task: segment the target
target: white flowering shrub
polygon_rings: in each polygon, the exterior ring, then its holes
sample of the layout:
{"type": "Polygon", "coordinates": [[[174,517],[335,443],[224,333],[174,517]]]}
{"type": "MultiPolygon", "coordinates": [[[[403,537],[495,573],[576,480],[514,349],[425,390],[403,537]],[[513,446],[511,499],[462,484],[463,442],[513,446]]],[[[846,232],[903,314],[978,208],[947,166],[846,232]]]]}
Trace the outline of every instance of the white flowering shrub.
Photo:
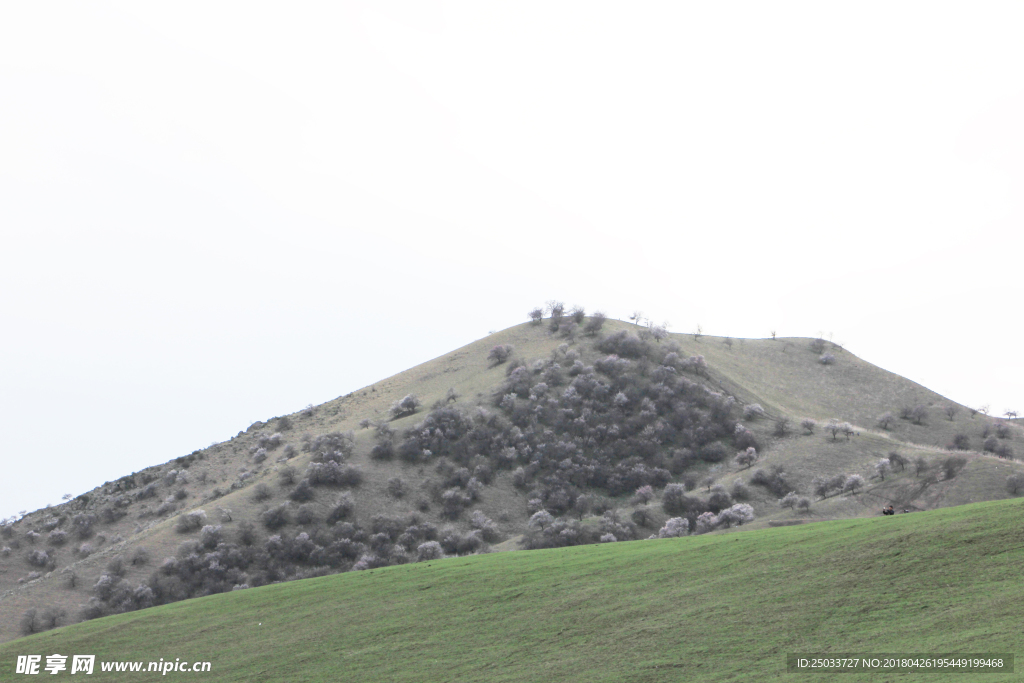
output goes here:
{"type": "Polygon", "coordinates": [[[665,524],[658,532],[658,538],[672,538],[686,536],[689,532],[689,523],[686,518],[678,517],[668,519],[665,524]]]}

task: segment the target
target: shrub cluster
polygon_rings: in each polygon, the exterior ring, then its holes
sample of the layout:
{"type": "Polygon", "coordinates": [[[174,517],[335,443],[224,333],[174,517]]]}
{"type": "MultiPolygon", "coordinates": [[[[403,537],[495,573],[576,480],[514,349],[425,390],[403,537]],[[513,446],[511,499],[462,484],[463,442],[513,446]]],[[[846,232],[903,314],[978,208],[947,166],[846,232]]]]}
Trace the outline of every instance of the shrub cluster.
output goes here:
{"type": "Polygon", "coordinates": [[[41,611],[35,608],[31,608],[24,612],[19,622],[19,626],[20,630],[23,635],[28,635],[52,629],[60,626],[66,615],[65,610],[58,608],[48,608],[41,611]]]}
{"type": "Polygon", "coordinates": [[[260,432],[257,436],[256,443],[250,447],[249,452],[254,462],[259,463],[266,459],[268,452],[275,450],[283,444],[284,438],[281,433],[268,434],[265,432],[260,432]]]}
{"type": "Polygon", "coordinates": [[[202,510],[195,511],[180,515],[177,519],[175,526],[176,531],[180,533],[187,533],[199,530],[204,526],[206,519],[206,513],[202,510]]]}
{"type": "MultiPolygon", "coordinates": [[[[204,525],[196,539],[183,542],[172,557],[167,557],[145,582],[133,585],[124,578],[126,567],[120,556],[111,562],[93,588],[93,595],[83,613],[85,619],[134,610],[189,598],[290,580],[417,561],[439,559],[445,555],[468,554],[487,550],[488,537],[497,538],[497,528],[484,515],[474,515],[473,522],[477,528],[467,533],[448,528],[441,531],[415,514],[397,518],[380,515],[373,517],[367,529],[344,520],[352,517],[351,501],[343,495],[329,517],[330,527],[317,527],[294,534],[279,531],[285,524],[273,525],[276,532],[260,544],[251,525],[240,523],[236,539],[232,541],[220,525],[204,525]]],[[[284,505],[267,511],[279,515],[287,522],[289,515],[284,505]]],[[[131,556],[132,564],[141,564],[147,560],[136,551],[131,556]]]]}
{"type": "Polygon", "coordinates": [[[342,465],[332,460],[326,463],[310,462],[307,467],[305,481],[312,486],[323,486],[356,487],[360,485],[363,479],[362,470],[352,465],[342,465]]]}
{"type": "Polygon", "coordinates": [[[749,504],[739,503],[717,513],[709,512],[702,513],[697,519],[695,526],[695,533],[700,534],[709,532],[718,528],[729,528],[734,525],[738,526],[753,521],[755,517],[753,509],[749,504]]]}
{"type": "Polygon", "coordinates": [[[398,499],[403,498],[407,492],[407,488],[403,481],[400,477],[394,477],[387,480],[387,491],[389,496],[398,499]]]}
{"type": "MultiPolygon", "coordinates": [[[[564,514],[574,509],[576,499],[589,489],[600,489],[615,497],[648,485],[658,490],[698,460],[718,463],[734,451],[728,446],[757,448],[751,431],[737,428],[732,416],[735,400],[686,377],[686,373],[702,374],[707,368],[701,357],[684,360],[672,344],[656,344],[622,330],[604,337],[595,345],[606,355],[591,366],[585,365],[575,350],[560,347],[553,358],[527,364],[520,360],[509,363],[507,377],[495,397],[496,410],[480,408],[472,413],[450,404],[435,408],[418,424],[406,431],[394,446],[396,456],[409,463],[424,463],[443,458],[466,469],[485,464],[490,471],[515,470],[512,481],[554,514],[564,514]]],[[[448,487],[435,497],[450,517],[468,504],[464,483],[457,492],[448,487]]]]}
{"type": "Polygon", "coordinates": [[[686,536],[689,532],[689,523],[686,518],[674,517],[667,520],[657,534],[657,538],[672,538],[686,536]]]}
{"type": "Polygon", "coordinates": [[[838,474],[831,477],[815,477],[812,481],[812,491],[822,499],[834,494],[848,492],[855,493],[864,486],[865,482],[864,478],[860,475],[855,474],[851,475],[842,474],[838,474]]]}
{"type": "Polygon", "coordinates": [[[577,520],[556,519],[549,513],[542,510],[532,516],[522,544],[528,549],[566,547],[593,543],[632,540],[639,538],[637,525],[631,521],[624,521],[613,511],[607,511],[601,518],[597,527],[583,524],[577,520]]]}
{"type": "Polygon", "coordinates": [[[765,412],[763,407],[756,403],[745,405],[743,411],[743,418],[746,420],[755,420],[765,416],[765,412]]]}
{"type": "Polygon", "coordinates": [[[392,419],[396,419],[413,414],[419,409],[421,402],[415,395],[409,394],[394,403],[390,408],[390,412],[392,419]]]}
{"type": "Polygon", "coordinates": [[[354,443],[355,439],[354,432],[350,430],[346,432],[334,432],[320,435],[315,438],[308,434],[303,436],[302,451],[313,453],[312,461],[319,462],[335,461],[341,463],[348,459],[354,451],[354,443]]]}
{"type": "Polygon", "coordinates": [[[779,500],[780,507],[791,509],[797,508],[805,512],[809,510],[811,506],[811,500],[805,497],[798,496],[796,492],[792,491],[779,500]]]}
{"type": "Polygon", "coordinates": [[[784,471],[778,466],[774,466],[768,471],[761,469],[755,470],[750,480],[750,484],[760,486],[766,489],[776,496],[781,497],[793,490],[793,486],[787,482],[784,471]]]}
{"type": "Polygon", "coordinates": [[[490,351],[487,358],[493,365],[498,365],[507,361],[511,356],[514,350],[513,346],[509,344],[500,344],[493,347],[490,351]]]}

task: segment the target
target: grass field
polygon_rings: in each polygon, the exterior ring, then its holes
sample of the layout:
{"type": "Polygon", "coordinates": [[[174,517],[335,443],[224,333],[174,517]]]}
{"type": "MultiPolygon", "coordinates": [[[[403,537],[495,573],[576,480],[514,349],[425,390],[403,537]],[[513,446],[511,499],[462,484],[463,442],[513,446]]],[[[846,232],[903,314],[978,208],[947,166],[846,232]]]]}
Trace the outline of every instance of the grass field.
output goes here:
{"type": "MultiPolygon", "coordinates": [[[[830,680],[830,675],[786,674],[786,653],[937,653],[1024,652],[1024,584],[1020,580],[1024,551],[1023,502],[997,501],[893,517],[825,522],[794,527],[720,533],[705,536],[457,558],[300,581],[219,595],[79,624],[0,645],[0,677],[11,681],[17,654],[97,654],[97,660],[210,660],[214,673],[202,677],[219,681],[723,681],[830,680]]],[[[936,680],[936,674],[852,674],[841,676],[840,681],[936,680]]],[[[1018,680],[1019,674],[971,674],[954,680],[1018,680]]],[[[159,674],[130,674],[131,681],[160,680],[159,674]]],[[[97,670],[97,678],[120,679],[97,670]]]]}

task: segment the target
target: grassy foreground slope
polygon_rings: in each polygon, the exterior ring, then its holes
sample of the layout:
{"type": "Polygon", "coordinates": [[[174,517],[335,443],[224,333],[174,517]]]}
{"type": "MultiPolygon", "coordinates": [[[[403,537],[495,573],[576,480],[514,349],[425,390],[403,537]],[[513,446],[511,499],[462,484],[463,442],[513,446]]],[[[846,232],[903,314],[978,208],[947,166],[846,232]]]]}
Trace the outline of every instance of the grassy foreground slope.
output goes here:
{"type": "MultiPolygon", "coordinates": [[[[216,681],[655,681],[806,680],[806,675],[785,673],[787,652],[890,653],[1008,652],[1024,655],[1024,586],[1019,578],[1024,551],[1023,502],[996,501],[886,518],[863,519],[673,539],[457,558],[312,579],[235,592],[87,622],[0,645],[0,671],[8,676],[18,654],[91,653],[101,660],[209,659],[216,681]]],[[[894,674],[844,674],[842,681],[891,680],[894,674]]],[[[968,680],[1015,680],[1020,674],[969,675],[968,680]]],[[[933,680],[935,674],[899,674],[900,681],[933,680]]],[[[132,681],[159,680],[158,674],[131,674],[132,681]]]]}

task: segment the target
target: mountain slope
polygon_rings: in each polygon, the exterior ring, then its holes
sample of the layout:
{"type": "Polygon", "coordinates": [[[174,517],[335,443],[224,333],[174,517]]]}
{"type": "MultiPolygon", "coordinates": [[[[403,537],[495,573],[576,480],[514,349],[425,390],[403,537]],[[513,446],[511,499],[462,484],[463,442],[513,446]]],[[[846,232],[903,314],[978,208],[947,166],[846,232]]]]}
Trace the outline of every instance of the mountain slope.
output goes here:
{"type": "MultiPolygon", "coordinates": [[[[785,671],[787,653],[1020,653],[1024,646],[1019,627],[1024,611],[1018,567],[1024,558],[1021,501],[1003,501],[887,518],[828,522],[791,528],[450,559],[320,578],[219,595],[83,623],[0,646],[0,662],[7,668],[18,654],[91,653],[101,661],[175,659],[211,662],[215,680],[396,681],[478,680],[663,681],[797,680],[785,671]]],[[[900,674],[900,681],[932,680],[930,674],[900,674]]],[[[1006,674],[972,675],[971,680],[1007,680],[1006,674]]],[[[852,674],[842,680],[878,680],[878,674],[852,674]]],[[[158,680],[158,675],[141,673],[132,680],[158,680]]]]}
{"type": "MultiPolygon", "coordinates": [[[[504,331],[318,407],[254,425],[231,440],[108,484],[64,505],[37,512],[2,530],[0,545],[12,550],[0,556],[0,641],[18,637],[21,615],[32,608],[65,610],[64,623],[77,621],[102,576],[120,573],[131,588],[150,582],[165,558],[195,553],[200,532],[176,530],[183,514],[204,509],[204,524],[219,525],[225,541],[234,541],[253,523],[256,549],[276,534],[288,541],[304,533],[325,547],[340,527],[328,518],[342,492],[349,496],[355,509],[347,521],[366,528],[365,550],[378,519],[430,525],[464,535],[471,531],[470,512],[479,511],[497,526],[496,549],[518,549],[532,511],[527,504],[541,482],[516,487],[511,469],[496,468],[493,480],[460,516],[447,518],[440,497],[447,474],[438,470],[438,458],[408,462],[400,457],[384,460],[371,457],[376,431],[359,427],[364,418],[391,427],[398,442],[454,389],[460,398],[451,405],[470,416],[481,406],[494,415],[508,414],[493,399],[515,361],[569,364],[573,354],[587,367],[598,366],[608,354],[596,348],[601,337],[569,340],[544,325],[524,324],[504,331]],[[351,488],[314,487],[314,499],[302,503],[289,499],[317,452],[302,450],[322,435],[353,430],[350,451],[343,460],[361,471],[363,483],[351,488]],[[389,420],[388,407],[409,393],[417,395],[425,406],[415,414],[389,420]],[[289,523],[278,529],[267,529],[260,521],[264,511],[285,504],[289,523]],[[489,350],[501,344],[514,346],[514,357],[501,365],[488,360],[489,350]],[[96,515],[93,528],[78,534],[74,522],[80,516],[96,515]],[[33,567],[30,555],[44,549],[49,563],[33,567]],[[405,495],[394,497],[389,481],[402,478],[405,495]],[[296,480],[284,485],[279,477],[289,466],[297,471],[296,480]],[[52,531],[65,530],[68,539],[61,545],[48,540],[52,531]],[[257,463],[259,444],[267,443],[267,459],[257,463]],[[257,501],[259,485],[266,486],[268,497],[257,501]],[[93,546],[91,554],[80,551],[85,542],[93,546]],[[135,554],[141,547],[148,552],[148,560],[135,554]],[[280,432],[277,447],[268,439],[280,432]]],[[[692,457],[671,479],[699,483],[708,478],[730,490],[739,481],[756,516],[753,526],[874,515],[885,502],[920,510],[1009,496],[1004,486],[1007,476],[1022,469],[1020,463],[976,451],[964,451],[962,468],[945,477],[939,465],[952,455],[940,449],[958,432],[966,432],[977,449],[988,420],[962,409],[949,421],[939,410],[948,403],[935,393],[834,348],[835,364],[823,366],[807,340],[735,340],[731,346],[719,338],[674,335],[660,343],[647,341],[652,357],[662,359],[671,348],[682,358],[704,356],[709,367],[705,373],[679,370],[698,393],[713,388],[737,398],[731,420],[740,419],[759,444],[760,460],[754,468],[740,469],[728,457],[715,463],[692,457]],[[814,477],[861,473],[868,481],[862,491],[815,500],[803,514],[777,505],[782,493],[749,483],[757,468],[769,473],[776,467],[784,469],[786,486],[812,499],[814,477]],[[847,420],[858,426],[859,435],[835,438],[819,430],[807,436],[796,425],[803,416],[847,420]],[[921,456],[931,470],[920,474],[911,467],[880,480],[871,479],[874,463],[895,449],[908,461],[921,456]],[[886,431],[873,426],[879,413],[915,405],[931,405],[929,417],[920,425],[898,419],[886,431]],[[774,437],[771,417],[789,416],[795,425],[787,436],[774,437]],[[760,403],[768,415],[751,421],[741,418],[744,405],[760,403]]],[[[606,505],[626,521],[640,507],[647,517],[636,538],[655,533],[670,515],[662,508],[662,492],[647,505],[631,502],[631,492],[608,497],[608,489],[595,489],[606,505]]],[[[354,559],[339,563],[298,563],[248,578],[242,574],[191,593],[216,592],[253,579],[265,582],[345,570],[354,559]]],[[[674,458],[666,445],[646,460],[652,466],[665,466],[674,458]]],[[[636,333],[637,327],[608,320],[602,334],[636,333]]],[[[1018,446],[1023,440],[1018,426],[1008,426],[1003,444],[1018,446]]],[[[710,492],[702,485],[689,494],[704,504],[710,492]]],[[[584,514],[583,528],[596,528],[602,517],[584,514]]],[[[494,457],[485,446],[480,456],[494,457]]]]}

